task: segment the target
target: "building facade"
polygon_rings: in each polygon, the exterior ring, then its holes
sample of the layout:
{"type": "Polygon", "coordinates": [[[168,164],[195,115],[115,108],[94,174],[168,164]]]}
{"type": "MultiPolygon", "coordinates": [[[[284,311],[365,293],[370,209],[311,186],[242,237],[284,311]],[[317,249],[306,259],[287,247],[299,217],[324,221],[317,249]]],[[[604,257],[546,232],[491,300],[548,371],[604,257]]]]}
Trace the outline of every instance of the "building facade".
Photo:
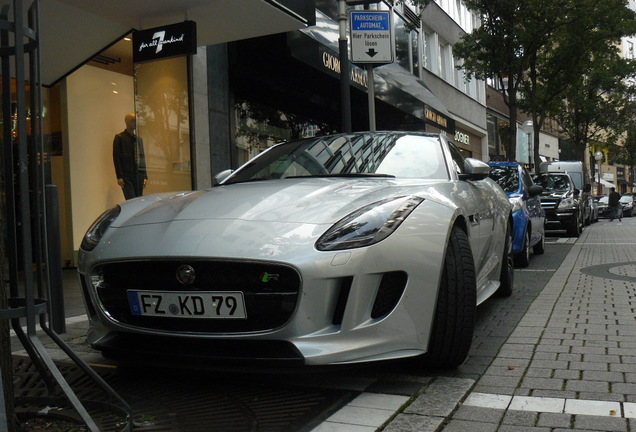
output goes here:
{"type": "MultiPolygon", "coordinates": [[[[117,5],[107,1],[45,0],[48,10],[63,9],[68,16],[81,15],[88,22],[103,23],[104,34],[111,35],[78,42],[95,47],[82,61],[64,51],[65,38],[54,49],[61,53],[65,69],[57,67],[46,79],[48,84],[45,93],[47,140],[50,151],[50,182],[59,186],[64,266],[74,266],[79,245],[86,229],[100,213],[125,199],[116,181],[112,159],[113,136],[124,129],[124,116],[131,111],[137,113],[137,134],[144,140],[148,177],[147,194],[211,187],[213,175],[223,170],[236,167],[277,141],[341,130],[340,85],[337,1],[250,0],[250,11],[216,0],[201,7],[201,2],[181,0],[171,14],[163,1],[156,5],[154,18],[149,18],[150,8],[128,11],[132,18],[118,11],[117,5]],[[151,33],[143,48],[157,51],[181,35],[168,36],[169,25],[193,21],[197,40],[194,54],[133,62],[133,52],[141,50],[134,40],[142,31],[151,33]],[[152,39],[163,31],[166,39],[152,39]]],[[[477,80],[466,81],[452,50],[453,44],[479,21],[459,2],[441,0],[431,3],[421,15],[410,7],[383,1],[370,7],[390,11],[396,62],[374,68],[377,128],[441,132],[456,143],[465,155],[488,160],[485,82],[477,80]]],[[[367,71],[359,65],[349,64],[353,130],[369,129],[367,71]]],[[[50,18],[57,23],[57,13],[50,18]]]]}

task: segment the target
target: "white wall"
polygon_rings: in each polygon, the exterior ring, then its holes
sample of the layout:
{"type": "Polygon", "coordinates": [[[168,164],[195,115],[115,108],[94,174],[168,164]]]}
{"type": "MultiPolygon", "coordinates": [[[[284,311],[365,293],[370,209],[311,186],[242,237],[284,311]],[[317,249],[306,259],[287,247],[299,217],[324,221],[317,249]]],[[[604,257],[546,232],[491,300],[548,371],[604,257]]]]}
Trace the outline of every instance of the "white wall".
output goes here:
{"type": "Polygon", "coordinates": [[[125,200],[123,194],[116,181],[112,155],[113,136],[125,129],[124,119],[125,113],[134,112],[134,92],[133,77],[115,73],[87,65],[79,69],[68,77],[65,84],[66,94],[61,96],[66,105],[63,109],[62,118],[65,130],[65,161],[70,174],[68,186],[70,190],[64,191],[70,199],[72,211],[72,230],[74,250],[78,250],[85,232],[92,222],[104,211],[125,200]]]}
{"type": "Polygon", "coordinates": [[[544,156],[550,160],[560,160],[559,149],[559,143],[558,138],[553,136],[541,133],[540,136],[540,155],[544,156]]]}

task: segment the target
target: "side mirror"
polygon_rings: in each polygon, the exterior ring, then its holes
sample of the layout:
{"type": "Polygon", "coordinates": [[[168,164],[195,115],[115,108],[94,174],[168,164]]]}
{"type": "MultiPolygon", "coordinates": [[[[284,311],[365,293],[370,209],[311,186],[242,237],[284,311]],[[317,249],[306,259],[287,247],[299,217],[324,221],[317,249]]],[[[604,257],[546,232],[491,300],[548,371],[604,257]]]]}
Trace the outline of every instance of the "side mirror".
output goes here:
{"type": "Polygon", "coordinates": [[[583,192],[587,192],[585,193],[591,192],[591,186],[593,186],[589,183],[588,183],[584,185],[583,192]]]}
{"type": "Polygon", "coordinates": [[[486,163],[480,160],[472,158],[466,158],[464,161],[464,173],[459,176],[460,180],[480,180],[484,179],[488,177],[490,172],[490,166],[486,163]]]}
{"type": "Polygon", "coordinates": [[[529,196],[532,197],[537,196],[543,193],[543,187],[539,185],[534,184],[529,187],[528,192],[529,196]]]}
{"type": "Polygon", "coordinates": [[[221,172],[217,174],[213,177],[212,186],[217,186],[230,176],[234,171],[235,170],[229,169],[221,172]]]}
{"type": "Polygon", "coordinates": [[[575,188],[573,193],[575,197],[576,196],[579,196],[581,192],[580,191],[580,190],[575,188]]]}

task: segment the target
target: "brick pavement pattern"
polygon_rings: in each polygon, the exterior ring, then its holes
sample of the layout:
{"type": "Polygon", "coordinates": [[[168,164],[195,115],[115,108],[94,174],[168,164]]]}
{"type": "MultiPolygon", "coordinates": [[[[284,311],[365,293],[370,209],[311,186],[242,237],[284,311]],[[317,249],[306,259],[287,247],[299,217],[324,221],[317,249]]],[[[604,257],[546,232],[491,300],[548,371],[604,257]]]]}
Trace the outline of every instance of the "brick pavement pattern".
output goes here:
{"type": "Polygon", "coordinates": [[[636,432],[636,218],[625,218],[622,223],[603,220],[587,228],[576,242],[562,264],[532,304],[464,403],[460,405],[442,430],[446,432],[463,431],[527,431],[546,432],[569,431],[599,431],[636,432]]]}

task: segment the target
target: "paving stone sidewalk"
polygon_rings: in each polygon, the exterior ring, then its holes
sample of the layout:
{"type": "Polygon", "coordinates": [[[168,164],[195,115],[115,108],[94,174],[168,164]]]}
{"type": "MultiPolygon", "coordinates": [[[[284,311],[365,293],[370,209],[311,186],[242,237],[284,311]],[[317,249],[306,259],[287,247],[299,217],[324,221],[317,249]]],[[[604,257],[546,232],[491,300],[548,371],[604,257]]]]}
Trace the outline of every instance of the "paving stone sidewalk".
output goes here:
{"type": "MultiPolygon", "coordinates": [[[[622,223],[603,220],[587,228],[501,349],[493,362],[443,428],[444,432],[467,431],[524,431],[543,432],[578,431],[636,431],[636,218],[625,218],[622,223]]],[[[421,430],[400,428],[394,431],[413,432],[421,430]]]]}

